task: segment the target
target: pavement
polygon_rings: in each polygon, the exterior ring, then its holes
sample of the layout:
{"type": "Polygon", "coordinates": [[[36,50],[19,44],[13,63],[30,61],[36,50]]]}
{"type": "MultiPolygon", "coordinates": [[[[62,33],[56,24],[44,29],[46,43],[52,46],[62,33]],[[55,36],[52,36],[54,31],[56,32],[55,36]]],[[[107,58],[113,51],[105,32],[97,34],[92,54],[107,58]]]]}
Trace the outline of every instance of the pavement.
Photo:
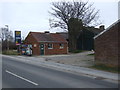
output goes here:
{"type": "Polygon", "coordinates": [[[46,58],[38,58],[34,57],[22,56],[12,56],[2,55],[4,58],[4,56],[10,58],[15,58],[15,59],[20,61],[23,62],[36,65],[40,66],[53,68],[58,70],[71,71],[69,72],[84,74],[84,75],[92,77],[96,79],[102,79],[107,80],[110,81],[108,80],[115,82],[113,81],[118,82],[120,79],[120,78],[117,77],[120,75],[120,74],[108,72],[103,71],[99,70],[97,70],[89,68],[75,66],[62,64],[53,62],[48,62],[44,59],[46,58]]]}
{"type": "Polygon", "coordinates": [[[84,67],[90,67],[94,65],[94,55],[90,55],[88,54],[92,54],[95,52],[91,51],[84,51],[84,52],[72,54],[74,53],[72,53],[61,55],[46,55],[40,56],[42,55],[38,56],[34,56],[40,58],[45,58],[46,61],[50,62],[54,62],[64,64],[75,66],[84,67]]]}

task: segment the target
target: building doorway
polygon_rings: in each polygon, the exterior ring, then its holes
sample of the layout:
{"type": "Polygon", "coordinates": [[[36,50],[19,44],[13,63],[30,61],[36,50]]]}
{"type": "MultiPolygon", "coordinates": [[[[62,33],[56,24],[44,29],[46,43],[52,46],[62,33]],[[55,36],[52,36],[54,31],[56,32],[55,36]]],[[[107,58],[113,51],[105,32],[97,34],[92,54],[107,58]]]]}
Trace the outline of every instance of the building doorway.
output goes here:
{"type": "Polygon", "coordinates": [[[40,44],[40,55],[44,55],[44,44],[40,44]]]}

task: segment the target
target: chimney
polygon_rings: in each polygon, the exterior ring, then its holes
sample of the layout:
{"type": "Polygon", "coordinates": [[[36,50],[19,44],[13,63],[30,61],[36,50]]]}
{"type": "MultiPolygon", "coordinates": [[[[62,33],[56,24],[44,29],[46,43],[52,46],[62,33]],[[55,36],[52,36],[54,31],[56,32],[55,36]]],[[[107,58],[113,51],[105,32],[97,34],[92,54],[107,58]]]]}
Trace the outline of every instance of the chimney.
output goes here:
{"type": "Polygon", "coordinates": [[[102,26],[99,26],[99,28],[101,31],[105,30],[105,26],[104,25],[100,25],[102,26]]]}
{"type": "Polygon", "coordinates": [[[49,34],[50,32],[49,31],[45,31],[44,33],[49,34]]]}

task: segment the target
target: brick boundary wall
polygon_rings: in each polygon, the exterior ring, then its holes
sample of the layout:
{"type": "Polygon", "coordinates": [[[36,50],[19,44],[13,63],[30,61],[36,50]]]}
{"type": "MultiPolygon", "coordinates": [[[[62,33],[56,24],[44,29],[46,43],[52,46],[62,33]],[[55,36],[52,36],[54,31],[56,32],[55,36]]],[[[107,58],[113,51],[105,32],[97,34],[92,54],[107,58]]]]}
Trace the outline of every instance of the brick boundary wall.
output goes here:
{"type": "Polygon", "coordinates": [[[118,23],[110,28],[110,30],[108,30],[101,35],[96,38],[95,39],[94,45],[95,47],[95,64],[104,64],[108,66],[115,67],[120,65],[118,65],[119,61],[118,63],[120,55],[118,48],[119,50],[120,46],[120,43],[117,42],[120,42],[120,32],[118,32],[119,30],[117,29],[120,29],[120,22],[118,22],[118,23]]]}

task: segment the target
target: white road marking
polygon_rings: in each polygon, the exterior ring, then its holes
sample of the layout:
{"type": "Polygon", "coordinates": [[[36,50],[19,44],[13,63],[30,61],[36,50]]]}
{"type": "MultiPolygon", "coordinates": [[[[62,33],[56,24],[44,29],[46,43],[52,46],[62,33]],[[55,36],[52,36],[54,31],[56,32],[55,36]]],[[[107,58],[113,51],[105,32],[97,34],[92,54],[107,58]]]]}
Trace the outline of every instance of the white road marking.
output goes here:
{"type": "Polygon", "coordinates": [[[10,74],[19,78],[32,84],[37,86],[38,84],[34,82],[27,79],[25,79],[25,78],[13,73],[7,70],[5,71],[10,74]]]}

